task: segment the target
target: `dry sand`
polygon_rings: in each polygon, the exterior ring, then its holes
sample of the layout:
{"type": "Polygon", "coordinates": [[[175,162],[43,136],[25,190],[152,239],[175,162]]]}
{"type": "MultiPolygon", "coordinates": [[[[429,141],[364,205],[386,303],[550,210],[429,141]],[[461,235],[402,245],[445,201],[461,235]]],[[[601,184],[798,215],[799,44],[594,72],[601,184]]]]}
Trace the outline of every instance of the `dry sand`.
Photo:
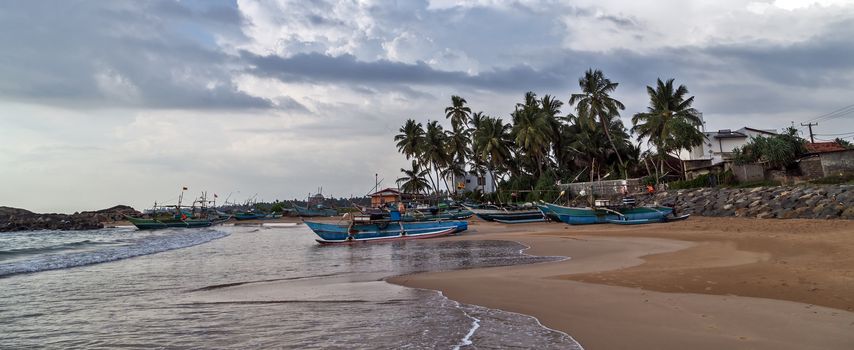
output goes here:
{"type": "Polygon", "coordinates": [[[571,226],[554,223],[505,225],[473,221],[467,234],[446,239],[495,239],[516,241],[530,246],[527,254],[569,256],[569,260],[541,264],[428,273],[389,278],[390,282],[406,286],[439,290],[453,300],[536,316],[545,326],[568,332],[588,349],[854,349],[854,221],[768,220],[696,217],[682,222],[636,226],[599,225],[589,226],[571,226]]]}

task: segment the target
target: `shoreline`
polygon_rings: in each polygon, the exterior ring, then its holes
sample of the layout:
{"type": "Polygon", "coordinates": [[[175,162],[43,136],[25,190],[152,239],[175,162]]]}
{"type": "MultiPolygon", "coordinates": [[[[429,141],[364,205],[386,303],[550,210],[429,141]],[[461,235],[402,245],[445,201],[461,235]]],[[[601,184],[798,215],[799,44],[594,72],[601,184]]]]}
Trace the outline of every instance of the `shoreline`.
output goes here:
{"type": "Polygon", "coordinates": [[[845,223],[819,220],[787,220],[783,222],[749,219],[693,218],[685,222],[627,228],[610,225],[570,226],[551,223],[513,226],[474,221],[471,233],[446,240],[509,240],[528,246],[524,254],[539,256],[570,256],[568,260],[535,264],[423,273],[387,278],[387,282],[409,287],[437,290],[454,301],[533,316],[545,327],[566,333],[588,348],[712,349],[735,348],[848,349],[854,342],[854,318],[848,298],[854,279],[854,260],[845,257],[854,250],[854,237],[843,235],[845,223]],[[812,283],[811,289],[774,293],[771,284],[759,282],[759,286],[746,287],[741,283],[759,278],[758,272],[780,273],[773,266],[787,260],[792,260],[781,265],[801,271],[791,277],[812,283]],[[838,244],[836,251],[826,251],[816,247],[816,243],[838,244]],[[778,240],[790,243],[775,245],[768,242],[778,240]],[[823,265],[838,265],[826,272],[823,265]],[[724,276],[733,283],[720,283],[724,276]],[[818,255],[826,255],[827,259],[813,259],[818,255]],[[814,264],[808,271],[799,268],[814,264]]]}

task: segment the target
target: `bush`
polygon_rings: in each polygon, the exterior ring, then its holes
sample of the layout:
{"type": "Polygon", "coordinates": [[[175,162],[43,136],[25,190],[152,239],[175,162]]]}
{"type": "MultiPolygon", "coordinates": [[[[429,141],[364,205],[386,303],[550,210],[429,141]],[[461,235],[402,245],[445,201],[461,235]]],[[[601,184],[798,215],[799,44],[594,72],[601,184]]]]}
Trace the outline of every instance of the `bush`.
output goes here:
{"type": "Polygon", "coordinates": [[[730,169],[720,174],[707,174],[701,175],[692,180],[675,181],[667,183],[670,189],[685,189],[707,187],[713,187],[712,176],[717,176],[717,186],[729,186],[735,184],[735,180],[734,175],[730,169]]]}
{"type": "Polygon", "coordinates": [[[670,189],[685,189],[705,187],[711,187],[710,174],[703,174],[691,180],[686,180],[669,182],[668,185],[670,189]]]}

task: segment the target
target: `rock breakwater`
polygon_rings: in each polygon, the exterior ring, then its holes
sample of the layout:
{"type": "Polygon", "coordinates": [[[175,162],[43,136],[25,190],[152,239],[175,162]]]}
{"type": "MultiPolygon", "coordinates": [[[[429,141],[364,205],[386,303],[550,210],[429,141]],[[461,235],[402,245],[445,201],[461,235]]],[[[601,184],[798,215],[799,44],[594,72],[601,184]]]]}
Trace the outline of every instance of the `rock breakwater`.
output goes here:
{"type": "Polygon", "coordinates": [[[813,185],[811,186],[789,186],[745,188],[704,188],[663,191],[652,195],[642,195],[637,198],[640,204],[646,205],[655,204],[673,206],[679,214],[689,214],[702,216],[772,218],[790,219],[795,218],[820,219],[854,219],[854,185],[813,185]]]}

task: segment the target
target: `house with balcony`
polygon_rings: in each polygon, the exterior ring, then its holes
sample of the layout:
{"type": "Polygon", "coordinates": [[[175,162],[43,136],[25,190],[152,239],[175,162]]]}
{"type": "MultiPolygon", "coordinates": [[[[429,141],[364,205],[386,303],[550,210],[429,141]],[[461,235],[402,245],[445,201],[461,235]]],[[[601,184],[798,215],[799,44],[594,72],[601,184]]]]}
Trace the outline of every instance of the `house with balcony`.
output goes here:
{"type": "Polygon", "coordinates": [[[777,134],[775,130],[757,129],[746,127],[737,130],[725,129],[709,132],[703,132],[704,138],[702,144],[691,149],[688,155],[688,161],[709,161],[710,165],[716,164],[731,160],[734,149],[745,145],[751,138],[772,136],[777,134]]]}
{"type": "Polygon", "coordinates": [[[748,127],[744,127],[736,130],[726,129],[708,132],[703,132],[704,138],[702,143],[698,146],[693,147],[687,155],[687,159],[683,159],[684,168],[689,178],[693,178],[698,175],[723,171],[725,167],[724,164],[732,160],[734,150],[747,144],[752,138],[773,136],[777,134],[776,130],[758,129],[748,127]]]}

